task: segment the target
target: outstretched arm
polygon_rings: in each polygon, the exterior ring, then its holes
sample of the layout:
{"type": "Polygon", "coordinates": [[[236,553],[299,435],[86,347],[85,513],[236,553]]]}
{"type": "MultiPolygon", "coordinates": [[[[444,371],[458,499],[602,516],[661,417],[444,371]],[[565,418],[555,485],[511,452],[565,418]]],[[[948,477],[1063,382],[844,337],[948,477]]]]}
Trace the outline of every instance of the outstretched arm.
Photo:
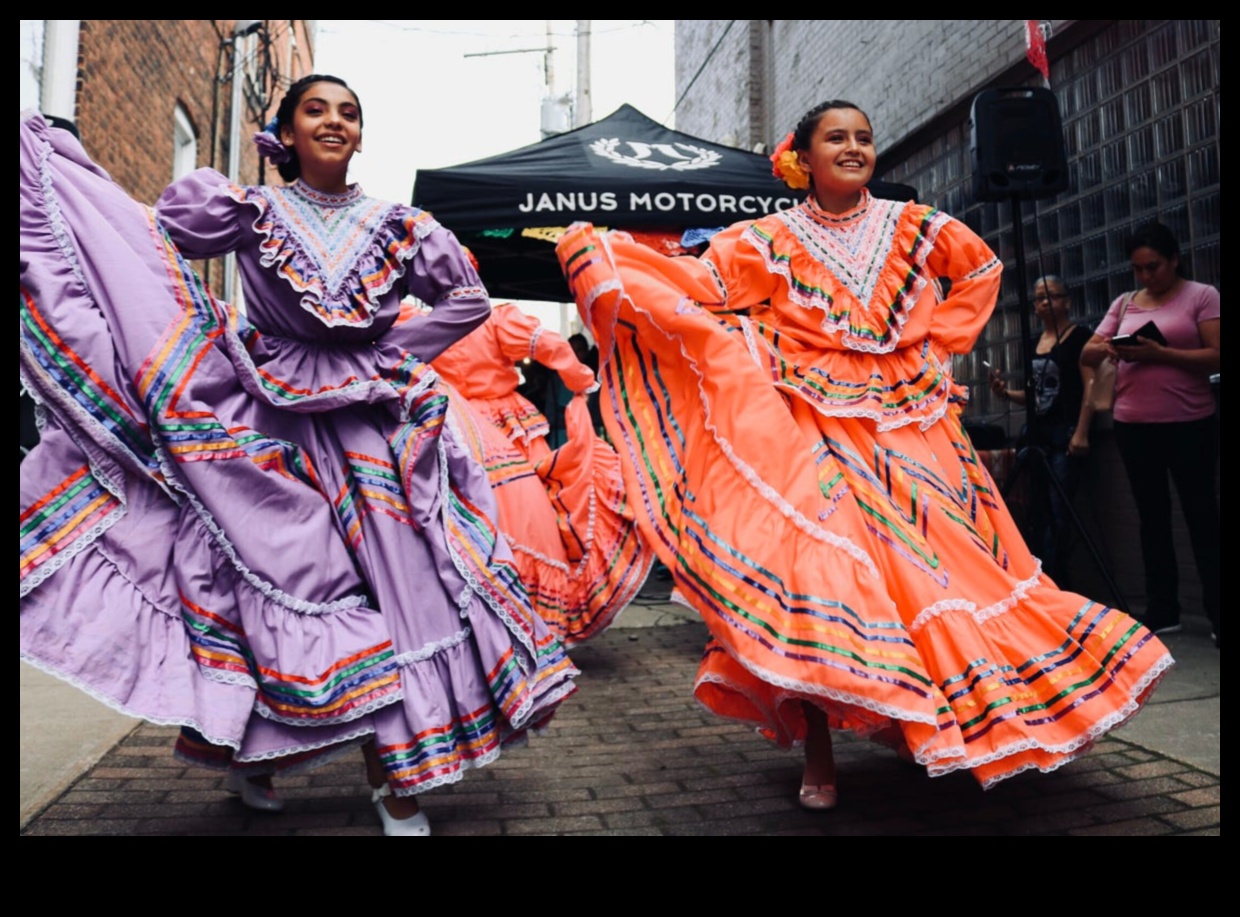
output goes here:
{"type": "Polygon", "coordinates": [[[250,205],[244,204],[245,190],[230,183],[224,175],[212,169],[203,167],[170,184],[154,206],[157,218],[179,250],[190,259],[215,258],[237,250],[242,243],[243,210],[248,210],[251,221],[259,212],[250,205]]]}
{"type": "Polygon", "coordinates": [[[621,284],[616,268],[631,281],[644,275],[661,279],[685,293],[687,299],[710,311],[740,311],[768,300],[780,280],[763,265],[760,253],[741,237],[750,223],[736,223],[713,236],[709,249],[701,258],[667,256],[632,240],[625,233],[611,233],[601,237],[590,224],[575,224],[556,247],[566,278],[580,307],[588,309],[591,297],[608,286],[621,284]]]}
{"type": "Polygon", "coordinates": [[[516,306],[505,304],[496,307],[492,314],[498,341],[505,355],[514,362],[529,358],[557,372],[567,388],[577,394],[588,389],[596,382],[593,371],[578,360],[570,344],[558,334],[543,327],[536,319],[521,312],[516,306]]]}

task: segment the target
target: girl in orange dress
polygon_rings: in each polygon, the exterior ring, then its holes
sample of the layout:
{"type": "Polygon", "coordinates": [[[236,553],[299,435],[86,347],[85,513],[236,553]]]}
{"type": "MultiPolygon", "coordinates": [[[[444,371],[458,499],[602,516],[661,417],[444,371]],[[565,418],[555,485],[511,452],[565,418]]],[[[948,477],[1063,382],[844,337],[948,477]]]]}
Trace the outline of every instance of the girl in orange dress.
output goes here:
{"type": "Polygon", "coordinates": [[[568,342],[510,303],[494,306],[488,321],[435,358],[431,366],[462,396],[458,417],[467,418],[465,436],[476,459],[486,467],[499,507],[499,528],[513,550],[519,574],[538,613],[565,645],[572,646],[603,632],[641,589],[653,560],[653,551],[641,540],[626,494],[618,456],[593,430],[585,394],[597,388],[593,371],[578,360],[568,342]],[[575,395],[564,414],[568,441],[553,452],[545,442],[548,420],[516,390],[520,378],[513,364],[528,358],[554,370],[575,395]]]}
{"type": "Polygon", "coordinates": [[[799,800],[806,808],[831,809],[838,797],[829,729],[847,729],[883,741],[938,775],[965,768],[986,786],[1027,769],[1051,771],[1084,752],[1094,740],[1135,713],[1172,660],[1160,641],[1123,613],[1056,588],[1030,554],[959,422],[960,389],[950,378],[951,356],[968,351],[995,306],[1001,263],[969,228],[929,206],[873,200],[866,189],[876,161],[871,122],[854,104],[833,100],[810,111],[773,157],[777,176],[810,192],[801,206],[721,231],[703,258],[665,258],[615,233],[600,236],[589,226],[575,227],[559,244],[560,259],[579,306],[599,342],[605,422],[618,449],[643,532],[712,632],[695,686],[698,699],[719,714],[749,722],[781,745],[804,743],[807,754],[799,800]]]}

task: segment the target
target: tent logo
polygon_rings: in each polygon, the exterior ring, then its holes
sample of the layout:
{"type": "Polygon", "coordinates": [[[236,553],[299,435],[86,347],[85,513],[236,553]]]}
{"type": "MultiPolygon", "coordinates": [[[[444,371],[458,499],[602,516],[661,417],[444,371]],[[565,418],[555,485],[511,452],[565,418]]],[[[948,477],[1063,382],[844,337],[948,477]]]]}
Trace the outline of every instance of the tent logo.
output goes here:
{"type": "Polygon", "coordinates": [[[687,171],[707,168],[717,165],[723,157],[718,152],[684,143],[650,143],[629,140],[623,142],[633,153],[627,154],[620,150],[622,141],[618,138],[601,138],[590,144],[590,150],[596,155],[616,163],[641,169],[687,171]]]}

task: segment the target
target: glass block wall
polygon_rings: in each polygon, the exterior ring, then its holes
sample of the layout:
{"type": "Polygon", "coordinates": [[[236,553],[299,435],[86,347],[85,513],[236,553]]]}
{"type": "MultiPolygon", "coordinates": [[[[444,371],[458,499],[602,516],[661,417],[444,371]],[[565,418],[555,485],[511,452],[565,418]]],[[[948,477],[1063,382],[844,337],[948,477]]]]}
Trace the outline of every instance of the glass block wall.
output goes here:
{"type": "MultiPolygon", "coordinates": [[[[1073,320],[1093,327],[1114,298],[1135,287],[1123,240],[1137,226],[1154,218],[1167,224],[1178,236],[1190,278],[1221,287],[1220,124],[1220,20],[1120,20],[1051,62],[1051,82],[1063,121],[1070,176],[1069,190],[1051,199],[1022,203],[1028,275],[1031,281],[1044,271],[1063,276],[1073,291],[1073,320]]],[[[967,113],[902,162],[886,168],[882,178],[915,186],[920,198],[961,219],[987,240],[1006,266],[997,312],[972,353],[956,362],[955,377],[971,387],[970,415],[980,420],[1006,417],[1008,406],[988,392],[982,360],[1010,371],[1013,385],[1021,378],[1020,334],[1033,326],[1019,312],[1011,205],[973,201],[967,113]]]]}

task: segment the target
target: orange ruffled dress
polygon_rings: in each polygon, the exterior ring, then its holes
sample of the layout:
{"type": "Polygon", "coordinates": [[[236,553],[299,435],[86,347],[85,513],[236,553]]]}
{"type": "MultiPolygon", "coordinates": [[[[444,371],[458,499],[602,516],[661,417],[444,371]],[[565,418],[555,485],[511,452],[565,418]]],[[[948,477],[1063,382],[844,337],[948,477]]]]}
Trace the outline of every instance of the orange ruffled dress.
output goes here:
{"type": "Polygon", "coordinates": [[[488,321],[435,358],[431,366],[459,393],[458,416],[468,418],[464,437],[477,460],[485,466],[498,502],[500,529],[512,547],[520,576],[540,616],[565,645],[572,646],[604,631],[631,601],[644,582],[655,554],[642,540],[626,497],[618,454],[594,432],[584,394],[575,396],[566,411],[567,443],[552,452],[544,441],[549,422],[517,389],[519,377],[513,364],[528,357],[558,372],[568,389],[581,393],[594,386],[594,372],[578,361],[569,343],[511,304],[496,305],[488,321]]]}
{"type": "Polygon", "coordinates": [[[695,696],[716,713],[749,722],[784,746],[804,739],[804,699],[826,710],[830,725],[908,747],[933,776],[967,767],[985,787],[1029,768],[1050,772],[1085,751],[1091,742],[1135,713],[1172,660],[1163,645],[1139,623],[1114,609],[1057,589],[1040,571],[961,427],[949,355],[968,351],[993,309],[1002,266],[984,243],[962,224],[928,206],[874,200],[866,193],[856,210],[836,216],[808,203],[717,234],[704,258],[666,258],[615,233],[600,237],[589,226],[568,233],[557,248],[577,303],[600,345],[605,421],[618,448],[641,528],[712,633],[698,676],[695,696]]]}

